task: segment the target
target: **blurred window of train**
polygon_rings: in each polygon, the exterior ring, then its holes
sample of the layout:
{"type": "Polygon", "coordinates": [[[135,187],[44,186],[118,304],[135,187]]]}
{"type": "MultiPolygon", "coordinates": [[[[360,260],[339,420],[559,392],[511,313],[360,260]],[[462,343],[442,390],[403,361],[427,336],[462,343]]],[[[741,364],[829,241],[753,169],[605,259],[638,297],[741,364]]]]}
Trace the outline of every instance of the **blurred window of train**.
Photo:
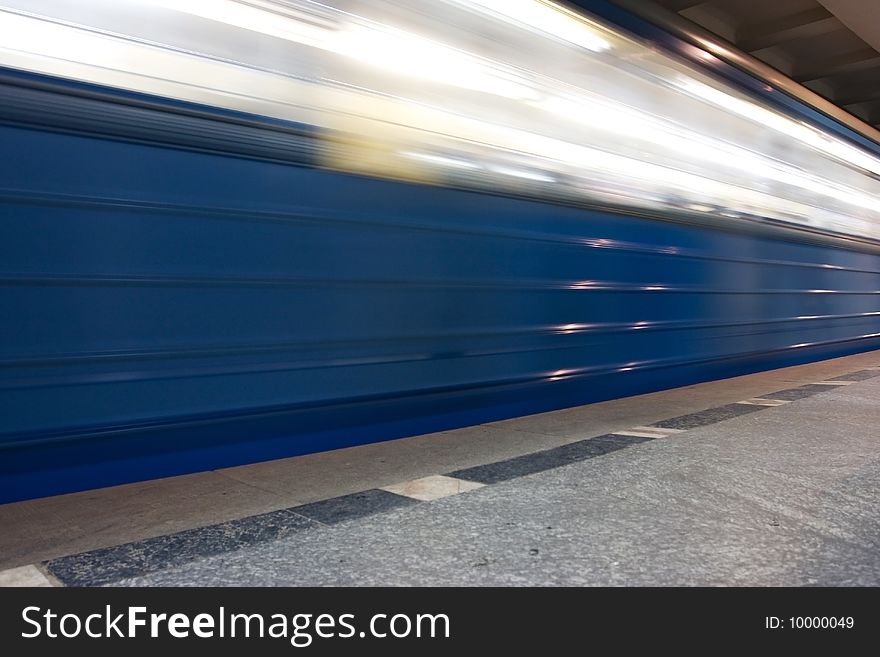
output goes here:
{"type": "Polygon", "coordinates": [[[371,175],[529,196],[558,202],[608,205],[665,214],[678,213],[724,222],[758,218],[880,240],[880,159],[855,145],[765,104],[698,67],[591,18],[540,0],[329,0],[323,3],[306,0],[41,0],[0,0],[0,65],[316,126],[320,135],[319,160],[323,166],[371,175]]]}

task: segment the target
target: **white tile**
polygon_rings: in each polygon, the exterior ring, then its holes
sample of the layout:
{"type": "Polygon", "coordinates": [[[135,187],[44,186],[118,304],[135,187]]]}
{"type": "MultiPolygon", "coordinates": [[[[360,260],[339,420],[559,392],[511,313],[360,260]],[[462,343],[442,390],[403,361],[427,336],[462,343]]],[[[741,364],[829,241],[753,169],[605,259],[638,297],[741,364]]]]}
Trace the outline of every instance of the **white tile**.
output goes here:
{"type": "Polygon", "coordinates": [[[625,430],[609,432],[618,435],[653,438],[661,438],[680,433],[684,431],[680,429],[646,426],[638,426],[625,430]]]}
{"type": "Polygon", "coordinates": [[[787,400],[768,399],[756,398],[748,399],[736,402],[734,403],[743,404],[765,406],[780,406],[791,402],[787,400]]]}
{"type": "Polygon", "coordinates": [[[813,383],[812,385],[822,385],[837,386],[848,385],[858,382],[856,381],[849,381],[843,380],[845,381],[822,381],[813,383]]]}
{"type": "Polygon", "coordinates": [[[467,481],[441,475],[434,475],[410,481],[383,487],[382,490],[405,496],[422,501],[429,501],[480,488],[485,485],[475,482],[467,481]]]}
{"type": "Polygon", "coordinates": [[[649,432],[633,430],[621,430],[610,432],[614,435],[632,436],[636,437],[655,438],[660,438],[667,437],[671,434],[653,432],[649,432]]]}
{"type": "Polygon", "coordinates": [[[51,587],[52,585],[48,578],[33,565],[28,565],[6,570],[0,572],[0,587],[51,587]]]}

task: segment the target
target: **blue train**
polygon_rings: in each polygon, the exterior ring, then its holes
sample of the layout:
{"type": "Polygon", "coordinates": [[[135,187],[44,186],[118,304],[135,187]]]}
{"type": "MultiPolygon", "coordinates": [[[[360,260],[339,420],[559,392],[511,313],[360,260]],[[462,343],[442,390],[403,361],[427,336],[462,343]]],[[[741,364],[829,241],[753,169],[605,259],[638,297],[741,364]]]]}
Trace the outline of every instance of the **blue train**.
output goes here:
{"type": "Polygon", "coordinates": [[[603,0],[564,5],[538,0],[190,0],[1,1],[0,14],[0,501],[5,502],[281,457],[457,427],[867,350],[880,347],[880,148],[871,133],[856,129],[603,0]]]}

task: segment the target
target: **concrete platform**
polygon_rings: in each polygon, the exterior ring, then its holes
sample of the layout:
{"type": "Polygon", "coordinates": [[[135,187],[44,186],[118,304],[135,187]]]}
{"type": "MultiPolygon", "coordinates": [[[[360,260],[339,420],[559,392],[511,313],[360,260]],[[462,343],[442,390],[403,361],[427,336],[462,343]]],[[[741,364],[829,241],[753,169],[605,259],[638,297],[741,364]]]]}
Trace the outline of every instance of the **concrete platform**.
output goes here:
{"type": "Polygon", "coordinates": [[[880,353],[870,353],[437,434],[208,473],[0,506],[0,584],[136,585],[879,585],[880,573],[880,368],[880,353]]]}

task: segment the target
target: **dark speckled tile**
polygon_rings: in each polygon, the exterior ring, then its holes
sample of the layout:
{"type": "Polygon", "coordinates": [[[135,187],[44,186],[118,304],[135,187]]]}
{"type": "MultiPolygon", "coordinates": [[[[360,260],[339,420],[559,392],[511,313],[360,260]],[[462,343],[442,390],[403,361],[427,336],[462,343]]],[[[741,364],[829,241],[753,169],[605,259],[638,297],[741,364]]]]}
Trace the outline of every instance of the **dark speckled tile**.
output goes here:
{"type": "Polygon", "coordinates": [[[632,445],[650,440],[650,438],[606,434],[522,456],[452,472],[447,476],[487,484],[491,484],[547,470],[609,453],[632,445]]]}
{"type": "Polygon", "coordinates": [[[128,577],[143,575],[173,566],[178,566],[202,557],[226,552],[280,538],[319,525],[312,521],[286,509],[136,542],[105,548],[51,560],[47,565],[50,572],[64,584],[70,586],[100,586],[128,577]]]}
{"type": "Polygon", "coordinates": [[[869,379],[880,376],[880,370],[860,370],[829,379],[831,381],[860,381],[869,379]]]}
{"type": "Polygon", "coordinates": [[[835,389],[835,386],[807,384],[799,387],[779,391],[760,396],[760,398],[774,399],[792,401],[802,399],[819,393],[828,392],[835,389]]]}
{"type": "Polygon", "coordinates": [[[740,404],[735,403],[665,420],[656,422],[651,426],[684,430],[690,429],[711,424],[764,409],[763,406],[740,404]]]}
{"type": "Polygon", "coordinates": [[[292,508],[292,510],[301,515],[328,525],[362,517],[389,510],[418,503],[415,499],[376,489],[337,497],[292,508]]]}

